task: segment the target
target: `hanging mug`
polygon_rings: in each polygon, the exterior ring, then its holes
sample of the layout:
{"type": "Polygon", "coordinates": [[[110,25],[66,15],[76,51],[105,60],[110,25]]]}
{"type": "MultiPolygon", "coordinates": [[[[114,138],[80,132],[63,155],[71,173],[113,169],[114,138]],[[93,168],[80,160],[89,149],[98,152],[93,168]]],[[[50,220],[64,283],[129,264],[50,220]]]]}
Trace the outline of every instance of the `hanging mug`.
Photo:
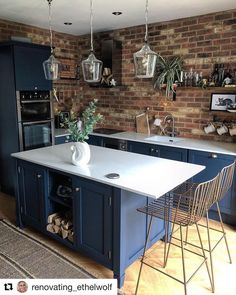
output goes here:
{"type": "Polygon", "coordinates": [[[230,136],[235,136],[236,134],[236,126],[232,126],[229,130],[229,132],[230,136]]]}
{"type": "Polygon", "coordinates": [[[218,128],[217,129],[217,133],[220,135],[222,135],[228,132],[228,127],[226,125],[222,124],[222,126],[218,128]]]}
{"type": "Polygon", "coordinates": [[[207,126],[204,127],[205,134],[206,132],[207,134],[210,133],[215,132],[216,129],[213,123],[210,122],[207,126]]]}

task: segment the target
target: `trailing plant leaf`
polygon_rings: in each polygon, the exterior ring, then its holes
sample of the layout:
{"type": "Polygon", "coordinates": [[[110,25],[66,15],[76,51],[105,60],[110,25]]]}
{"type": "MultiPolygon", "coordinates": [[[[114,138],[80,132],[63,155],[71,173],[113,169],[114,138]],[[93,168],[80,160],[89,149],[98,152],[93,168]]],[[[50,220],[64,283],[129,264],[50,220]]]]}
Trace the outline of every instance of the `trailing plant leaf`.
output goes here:
{"type": "Polygon", "coordinates": [[[172,93],[175,92],[173,86],[176,80],[179,81],[180,79],[180,74],[182,70],[183,65],[183,61],[181,57],[175,57],[169,60],[170,59],[165,59],[160,55],[158,55],[155,71],[153,79],[153,85],[154,89],[158,89],[162,90],[164,87],[166,96],[167,97],[169,98],[172,93]]]}
{"type": "Polygon", "coordinates": [[[69,119],[69,118],[66,119],[64,124],[63,124],[68,130],[71,136],[71,139],[76,142],[81,141],[79,142],[89,139],[89,135],[93,130],[94,125],[102,120],[102,115],[98,113],[99,114],[95,114],[97,101],[95,98],[93,101],[89,102],[89,104],[83,112],[81,118],[82,123],[80,127],[78,123],[78,118],[74,116],[69,119]]]}

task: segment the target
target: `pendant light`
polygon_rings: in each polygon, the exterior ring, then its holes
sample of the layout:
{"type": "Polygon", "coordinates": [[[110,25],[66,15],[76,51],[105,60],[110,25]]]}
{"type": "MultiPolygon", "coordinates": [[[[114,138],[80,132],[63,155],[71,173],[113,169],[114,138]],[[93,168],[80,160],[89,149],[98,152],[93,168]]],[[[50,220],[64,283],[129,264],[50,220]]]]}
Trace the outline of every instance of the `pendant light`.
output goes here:
{"type": "Polygon", "coordinates": [[[146,0],[146,4],[145,17],[146,23],[145,28],[146,26],[145,36],[145,40],[144,38],[145,43],[141,49],[137,52],[133,54],[135,70],[135,76],[138,78],[152,78],[154,75],[155,67],[157,58],[157,54],[153,51],[150,48],[148,44],[148,0],[146,0]]]}
{"type": "Polygon", "coordinates": [[[48,80],[58,80],[60,77],[59,73],[60,67],[60,62],[55,58],[54,54],[52,36],[52,27],[51,20],[52,22],[51,11],[51,6],[52,0],[47,0],[49,9],[49,22],[50,38],[50,42],[51,54],[49,58],[45,61],[43,62],[43,66],[45,77],[48,80]]]}
{"type": "Polygon", "coordinates": [[[95,83],[100,81],[101,79],[102,73],[102,69],[103,63],[95,57],[94,53],[93,42],[93,2],[94,1],[90,0],[90,42],[91,44],[90,53],[87,59],[82,61],[82,68],[84,80],[85,81],[89,83],[95,83]]]}

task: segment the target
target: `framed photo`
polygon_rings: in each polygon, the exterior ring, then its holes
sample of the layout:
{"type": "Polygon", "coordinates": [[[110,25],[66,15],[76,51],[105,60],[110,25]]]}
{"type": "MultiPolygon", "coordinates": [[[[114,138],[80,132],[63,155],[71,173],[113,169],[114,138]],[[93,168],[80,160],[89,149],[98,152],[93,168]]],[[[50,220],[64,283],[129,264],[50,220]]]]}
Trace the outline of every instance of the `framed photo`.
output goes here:
{"type": "Polygon", "coordinates": [[[77,75],[77,68],[76,61],[71,59],[62,58],[60,59],[61,65],[61,70],[60,77],[63,79],[76,79],[77,75]]]}
{"type": "Polygon", "coordinates": [[[236,102],[236,93],[212,93],[211,96],[210,110],[215,111],[226,111],[230,104],[235,104],[236,102]]]}

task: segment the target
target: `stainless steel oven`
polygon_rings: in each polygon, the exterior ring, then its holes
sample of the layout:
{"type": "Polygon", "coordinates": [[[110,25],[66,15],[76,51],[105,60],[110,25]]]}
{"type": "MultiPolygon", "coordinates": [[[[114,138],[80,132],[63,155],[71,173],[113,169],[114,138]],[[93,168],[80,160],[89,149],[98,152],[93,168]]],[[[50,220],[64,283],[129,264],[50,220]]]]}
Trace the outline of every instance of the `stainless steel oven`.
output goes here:
{"type": "Polygon", "coordinates": [[[41,147],[49,146],[53,144],[54,144],[53,124],[53,120],[48,120],[46,121],[24,122],[19,123],[19,130],[20,150],[22,150],[20,151],[33,149],[41,147]]]}
{"type": "Polygon", "coordinates": [[[52,101],[50,98],[50,91],[17,91],[16,94],[17,100],[17,104],[18,126],[19,132],[20,150],[28,150],[48,146],[54,144],[54,119],[53,114],[52,101]]]}
{"type": "Polygon", "coordinates": [[[25,122],[34,121],[45,120],[49,120],[53,118],[52,107],[52,102],[50,98],[50,92],[48,91],[17,91],[17,104],[18,122],[25,122]]]}

